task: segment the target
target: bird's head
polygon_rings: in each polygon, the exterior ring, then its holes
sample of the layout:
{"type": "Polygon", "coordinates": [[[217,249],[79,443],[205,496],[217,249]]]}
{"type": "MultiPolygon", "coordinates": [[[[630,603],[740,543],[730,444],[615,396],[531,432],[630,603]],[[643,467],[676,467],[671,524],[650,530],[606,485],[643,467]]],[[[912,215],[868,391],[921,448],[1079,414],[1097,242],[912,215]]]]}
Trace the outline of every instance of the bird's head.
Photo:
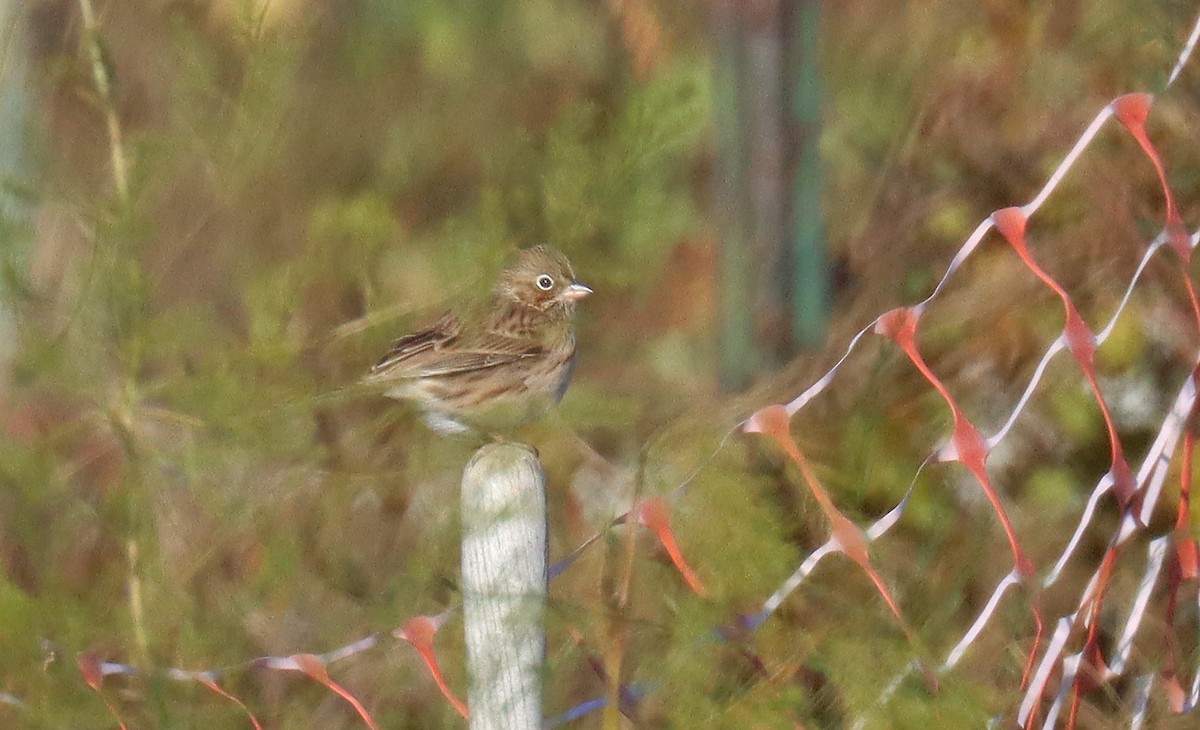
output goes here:
{"type": "Polygon", "coordinates": [[[553,318],[569,318],[574,312],[575,303],[593,293],[591,289],[576,280],[568,259],[561,253],[546,245],[538,245],[520,252],[516,262],[501,272],[496,287],[497,296],[540,311],[553,318]]]}

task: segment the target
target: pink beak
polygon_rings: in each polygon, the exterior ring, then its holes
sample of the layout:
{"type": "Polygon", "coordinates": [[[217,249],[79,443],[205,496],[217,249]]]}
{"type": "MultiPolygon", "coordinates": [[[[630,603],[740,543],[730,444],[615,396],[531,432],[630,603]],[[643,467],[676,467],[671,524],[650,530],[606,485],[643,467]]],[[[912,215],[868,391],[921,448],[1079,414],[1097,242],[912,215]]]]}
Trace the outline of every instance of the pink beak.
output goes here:
{"type": "Polygon", "coordinates": [[[578,301],[592,294],[593,290],[585,285],[575,282],[573,282],[562,290],[559,295],[560,299],[571,302],[578,301]]]}

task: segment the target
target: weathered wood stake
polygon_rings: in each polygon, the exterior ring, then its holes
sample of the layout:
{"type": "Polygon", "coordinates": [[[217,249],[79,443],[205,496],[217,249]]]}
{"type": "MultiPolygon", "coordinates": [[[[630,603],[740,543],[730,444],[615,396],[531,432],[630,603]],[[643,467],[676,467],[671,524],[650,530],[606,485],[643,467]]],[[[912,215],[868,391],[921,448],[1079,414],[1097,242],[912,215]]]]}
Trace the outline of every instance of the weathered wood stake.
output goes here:
{"type": "Polygon", "coordinates": [[[495,442],[478,449],[465,469],[462,481],[462,572],[466,641],[468,660],[468,700],[471,730],[537,730],[542,725],[542,676],[545,652],[544,618],[547,586],[547,539],[544,472],[535,450],[520,444],[495,442]]]}

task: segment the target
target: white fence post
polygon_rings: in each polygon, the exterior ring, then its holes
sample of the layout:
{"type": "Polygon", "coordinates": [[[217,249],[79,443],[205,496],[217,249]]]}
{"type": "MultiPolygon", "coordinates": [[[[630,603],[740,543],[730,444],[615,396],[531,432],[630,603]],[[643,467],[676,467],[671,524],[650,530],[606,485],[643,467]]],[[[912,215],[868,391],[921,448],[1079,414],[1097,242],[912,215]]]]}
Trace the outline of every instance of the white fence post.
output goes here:
{"type": "Polygon", "coordinates": [[[493,443],[478,449],[465,469],[462,481],[462,582],[468,669],[468,700],[471,730],[539,730],[542,722],[542,676],[545,652],[544,620],[547,584],[547,539],[544,473],[536,452],[527,446],[511,443],[493,443]]]}

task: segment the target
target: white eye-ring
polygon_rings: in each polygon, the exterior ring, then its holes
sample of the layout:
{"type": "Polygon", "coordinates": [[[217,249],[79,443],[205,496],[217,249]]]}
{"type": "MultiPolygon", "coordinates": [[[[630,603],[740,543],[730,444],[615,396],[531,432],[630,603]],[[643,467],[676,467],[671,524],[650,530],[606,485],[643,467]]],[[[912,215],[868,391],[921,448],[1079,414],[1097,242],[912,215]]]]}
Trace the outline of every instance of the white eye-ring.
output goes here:
{"type": "Polygon", "coordinates": [[[535,279],[536,286],[543,291],[548,291],[552,289],[554,284],[554,278],[547,274],[541,274],[535,279]]]}

